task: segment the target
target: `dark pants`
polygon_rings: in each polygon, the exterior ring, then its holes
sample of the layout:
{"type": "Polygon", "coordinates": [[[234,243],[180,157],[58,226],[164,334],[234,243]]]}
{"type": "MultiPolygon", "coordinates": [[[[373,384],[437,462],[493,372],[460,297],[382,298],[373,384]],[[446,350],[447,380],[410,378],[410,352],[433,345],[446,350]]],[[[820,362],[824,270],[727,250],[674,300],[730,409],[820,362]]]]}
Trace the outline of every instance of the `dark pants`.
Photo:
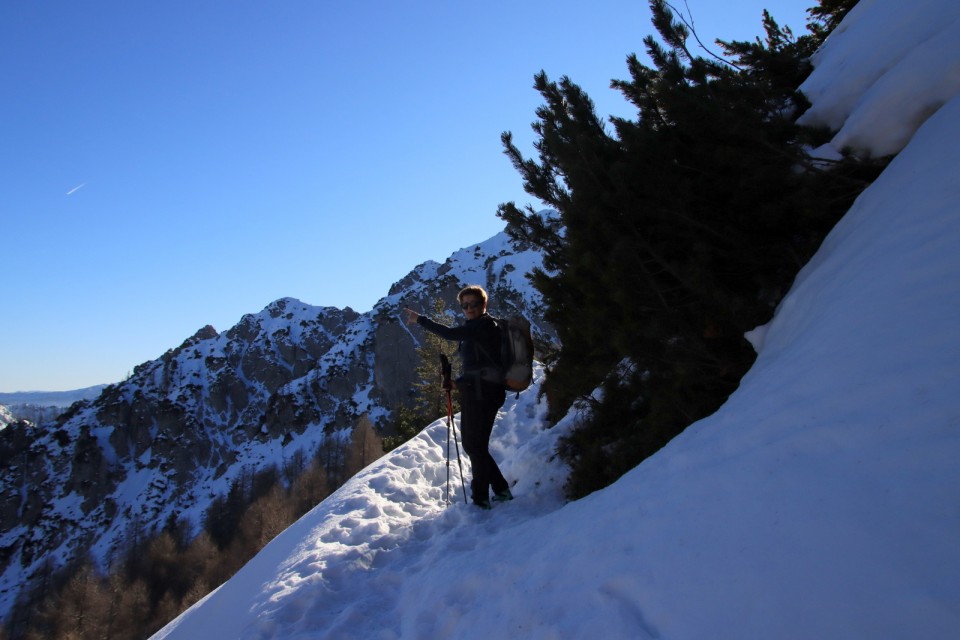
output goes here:
{"type": "Polygon", "coordinates": [[[462,441],[465,453],[470,457],[473,473],[471,484],[473,502],[489,502],[490,488],[495,493],[505,492],[509,486],[488,449],[489,441],[498,410],[504,404],[506,392],[502,386],[475,379],[458,381],[458,388],[460,392],[462,441]]]}

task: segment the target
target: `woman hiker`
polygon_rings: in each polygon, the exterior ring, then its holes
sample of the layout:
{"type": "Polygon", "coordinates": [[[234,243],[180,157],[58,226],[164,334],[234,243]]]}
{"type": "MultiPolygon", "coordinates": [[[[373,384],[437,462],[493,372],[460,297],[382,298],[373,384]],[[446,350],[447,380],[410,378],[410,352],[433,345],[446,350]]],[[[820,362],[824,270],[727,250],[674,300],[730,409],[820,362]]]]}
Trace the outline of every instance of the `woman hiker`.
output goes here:
{"type": "Polygon", "coordinates": [[[460,291],[458,299],[467,321],[460,326],[450,327],[438,323],[408,308],[405,309],[407,324],[416,324],[444,339],[458,342],[464,372],[454,383],[459,393],[461,409],[461,428],[463,447],[471,461],[473,473],[471,484],[472,500],[475,505],[487,509],[491,508],[489,491],[493,490],[493,501],[504,501],[513,499],[509,486],[489,451],[489,440],[498,411],[505,401],[506,390],[502,382],[502,365],[500,361],[500,331],[494,319],[486,314],[488,295],[481,286],[471,285],[460,291]]]}

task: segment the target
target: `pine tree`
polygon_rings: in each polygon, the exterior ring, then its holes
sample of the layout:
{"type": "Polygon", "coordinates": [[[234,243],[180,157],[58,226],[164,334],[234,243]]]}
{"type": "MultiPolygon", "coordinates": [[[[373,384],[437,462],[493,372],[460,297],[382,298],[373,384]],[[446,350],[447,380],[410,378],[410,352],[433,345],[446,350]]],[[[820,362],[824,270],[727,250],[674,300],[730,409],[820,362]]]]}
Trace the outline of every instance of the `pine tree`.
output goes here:
{"type": "MultiPolygon", "coordinates": [[[[456,368],[460,359],[451,351],[449,342],[429,332],[423,332],[423,337],[416,351],[418,360],[416,371],[417,381],[414,385],[414,409],[426,420],[421,427],[447,413],[446,400],[440,388],[440,354],[446,354],[456,368]]],[[[442,324],[450,323],[446,305],[442,299],[437,298],[433,302],[433,306],[429,318],[442,324]]],[[[453,377],[458,376],[455,368],[453,377]]]]}
{"type": "Polygon", "coordinates": [[[812,19],[808,24],[808,28],[818,42],[822,42],[856,4],[860,0],[821,0],[818,5],[807,10],[812,19]]]}
{"type": "Polygon", "coordinates": [[[347,460],[347,475],[351,477],[363,469],[372,462],[383,455],[383,445],[382,440],[375,430],[369,416],[363,415],[355,425],[351,434],[351,445],[347,460]]]}
{"type": "Polygon", "coordinates": [[[321,463],[319,459],[315,456],[303,474],[296,478],[291,487],[291,495],[295,517],[299,517],[311,509],[324,498],[331,493],[327,470],[321,463]]]}
{"type": "MultiPolygon", "coordinates": [[[[256,499],[245,511],[239,523],[237,539],[238,547],[235,551],[243,558],[250,558],[287,527],[294,519],[292,501],[287,499],[286,492],[279,482],[275,482],[272,486],[256,499]]],[[[177,594],[181,597],[186,595],[187,589],[177,594]]]]}
{"type": "Polygon", "coordinates": [[[409,406],[401,405],[394,410],[392,423],[390,427],[392,434],[383,438],[382,448],[384,452],[389,452],[417,435],[420,431],[428,422],[416,410],[409,406]]]}
{"type": "MultiPolygon", "coordinates": [[[[391,431],[395,434],[382,439],[384,451],[390,451],[419,433],[426,425],[447,414],[446,396],[440,386],[440,354],[448,355],[453,368],[453,378],[457,377],[459,369],[459,356],[450,350],[449,342],[429,332],[422,332],[423,336],[416,350],[417,357],[416,378],[413,388],[413,399],[411,405],[398,407],[394,412],[394,420],[391,431]]],[[[446,305],[442,299],[433,300],[430,318],[442,324],[450,323],[446,305]]],[[[453,413],[459,412],[459,404],[454,397],[453,413]]]]}
{"type": "Polygon", "coordinates": [[[825,172],[810,166],[801,147],[811,136],[793,123],[806,101],[795,89],[809,71],[807,59],[819,42],[815,35],[797,39],[765,13],[765,42],[720,43],[727,58],[694,56],[686,44],[691,32],[663,0],[652,0],[651,8],[662,43],[651,36],[643,40],[654,67],[644,66],[634,54],[627,58],[630,79],[611,83],[638,109],[636,119],[611,118],[612,131],[598,118],[590,98],[567,77],[551,83],[542,71],[534,84],[545,100],[536,123],[538,160],[524,159],[507,132],[503,137],[506,152],[523,178],[525,189],[560,214],[549,219],[507,202],[498,211],[513,238],[541,247],[545,268],[532,274],[563,345],[558,361],[549,369],[545,386],[553,419],[564,415],[573,402],[603,384],[603,400],[593,403],[579,430],[565,441],[561,450],[574,467],[568,491],[573,498],[605,485],[661,447],[688,424],[716,410],[737,385],[755,356],[743,333],[767,321],[798,270],[866,182],[853,171],[825,172]]]}

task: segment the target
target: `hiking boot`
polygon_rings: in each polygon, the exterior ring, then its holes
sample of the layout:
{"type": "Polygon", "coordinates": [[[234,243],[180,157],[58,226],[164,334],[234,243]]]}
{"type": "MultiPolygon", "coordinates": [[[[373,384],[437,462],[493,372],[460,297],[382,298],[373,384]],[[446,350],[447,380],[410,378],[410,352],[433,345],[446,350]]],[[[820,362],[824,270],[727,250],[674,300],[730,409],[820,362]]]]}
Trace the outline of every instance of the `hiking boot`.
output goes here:
{"type": "Polygon", "coordinates": [[[504,502],[509,501],[514,499],[509,487],[502,492],[496,493],[492,499],[496,502],[504,502]]]}
{"type": "Polygon", "coordinates": [[[473,500],[473,504],[478,507],[485,510],[491,510],[492,506],[489,501],[485,500],[473,500]]]}

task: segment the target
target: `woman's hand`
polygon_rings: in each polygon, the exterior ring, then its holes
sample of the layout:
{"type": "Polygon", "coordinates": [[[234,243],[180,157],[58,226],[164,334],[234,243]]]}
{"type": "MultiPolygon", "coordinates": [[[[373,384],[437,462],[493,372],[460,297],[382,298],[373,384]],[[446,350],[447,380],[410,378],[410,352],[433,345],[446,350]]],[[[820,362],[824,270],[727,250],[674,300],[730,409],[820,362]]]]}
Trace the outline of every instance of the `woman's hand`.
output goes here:
{"type": "Polygon", "coordinates": [[[406,315],[406,320],[407,324],[416,324],[418,319],[420,315],[419,313],[409,308],[403,308],[406,315]]]}

